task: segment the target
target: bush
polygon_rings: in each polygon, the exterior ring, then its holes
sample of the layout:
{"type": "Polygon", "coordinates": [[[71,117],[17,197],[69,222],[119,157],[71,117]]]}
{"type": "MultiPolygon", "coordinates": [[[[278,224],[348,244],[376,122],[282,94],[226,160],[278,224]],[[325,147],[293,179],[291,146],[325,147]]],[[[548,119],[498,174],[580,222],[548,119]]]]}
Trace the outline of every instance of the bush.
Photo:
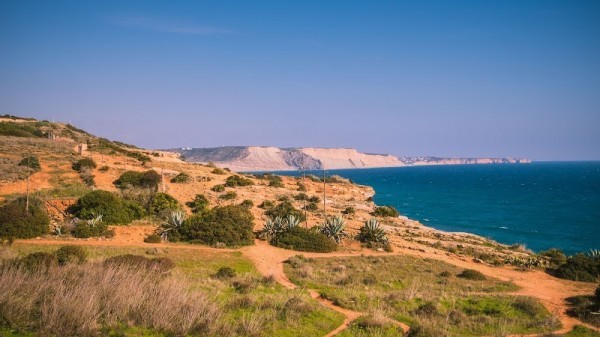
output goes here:
{"type": "Polygon", "coordinates": [[[254,184],[252,180],[242,177],[238,175],[232,175],[226,179],[225,185],[226,187],[247,186],[252,185],[254,184]]]}
{"type": "Polygon", "coordinates": [[[0,209],[0,238],[23,238],[21,239],[31,238],[47,234],[49,230],[50,220],[48,216],[41,200],[31,197],[29,204],[29,210],[26,212],[26,197],[22,197],[4,204],[0,209]]]}
{"type": "Polygon", "coordinates": [[[70,245],[66,245],[68,246],[63,246],[58,249],[55,254],[59,265],[64,265],[68,264],[73,263],[81,264],[87,262],[87,255],[85,251],[82,247],[78,246],[70,245]]]}
{"type": "Polygon", "coordinates": [[[298,189],[297,190],[301,192],[303,192],[307,191],[306,185],[301,182],[298,182],[297,185],[298,185],[298,189]]]}
{"type": "Polygon", "coordinates": [[[582,254],[576,254],[576,255],[569,257],[565,263],[557,268],[555,275],[560,278],[577,281],[594,282],[600,277],[600,257],[593,257],[582,254]]]}
{"type": "Polygon", "coordinates": [[[461,272],[461,273],[457,275],[458,277],[470,280],[486,280],[486,277],[481,272],[474,270],[470,269],[466,269],[461,272]]]}
{"type": "Polygon", "coordinates": [[[300,251],[313,252],[331,252],[336,250],[337,246],[335,242],[331,240],[324,234],[300,227],[297,226],[286,230],[278,234],[271,239],[270,244],[278,247],[300,251]]]}
{"type": "Polygon", "coordinates": [[[31,169],[35,172],[40,171],[41,169],[41,165],[38,158],[35,156],[30,156],[23,158],[18,164],[18,166],[22,166],[27,167],[31,169]]]}
{"type": "Polygon", "coordinates": [[[191,177],[189,174],[181,172],[170,180],[171,183],[186,183],[190,181],[191,181],[191,177]]]}
{"type": "Polygon", "coordinates": [[[171,259],[164,257],[155,258],[151,259],[143,256],[130,254],[125,254],[108,258],[104,260],[104,265],[112,265],[120,267],[130,267],[133,269],[137,269],[139,268],[157,272],[162,273],[172,270],[175,266],[175,264],[171,259]]]}
{"type": "Polygon", "coordinates": [[[144,214],[143,209],[137,204],[122,199],[115,194],[107,191],[97,190],[89,193],[81,198],[73,205],[68,208],[69,213],[73,214],[79,218],[84,219],[90,219],[101,213],[103,220],[106,224],[129,224],[132,220],[141,218],[144,214]]]}
{"type": "Polygon", "coordinates": [[[228,246],[238,246],[253,245],[253,236],[254,218],[248,209],[240,206],[226,206],[224,207],[216,207],[211,210],[205,212],[191,217],[184,222],[173,234],[173,238],[181,240],[201,243],[209,245],[215,245],[220,242],[228,246]]]}
{"type": "Polygon", "coordinates": [[[216,278],[223,279],[228,279],[232,278],[236,276],[236,272],[233,268],[229,267],[221,267],[217,272],[215,275],[216,278]]]}
{"type": "Polygon", "coordinates": [[[371,214],[371,215],[381,217],[398,217],[400,214],[397,209],[392,206],[377,206],[371,214]]]}
{"type": "Polygon", "coordinates": [[[267,178],[269,182],[268,186],[273,187],[278,187],[276,188],[284,187],[282,180],[283,179],[279,176],[273,175],[267,175],[267,178]]]}
{"type": "Polygon", "coordinates": [[[144,239],[144,242],[149,243],[161,243],[162,241],[161,237],[157,234],[155,233],[148,236],[144,239]]]}
{"type": "Polygon", "coordinates": [[[219,175],[222,175],[226,174],[226,171],[220,168],[216,168],[216,166],[211,172],[211,173],[219,175]]]}
{"type": "Polygon", "coordinates": [[[252,200],[246,199],[245,201],[244,199],[240,205],[241,206],[245,208],[250,209],[254,206],[254,204],[252,200]]]}
{"type": "Polygon", "coordinates": [[[347,215],[354,215],[356,211],[354,207],[350,206],[351,207],[346,207],[344,211],[342,211],[342,214],[347,215]]]}
{"type": "Polygon", "coordinates": [[[35,252],[31,253],[17,261],[17,264],[22,267],[29,271],[43,271],[58,265],[58,261],[57,257],[55,253],[47,252],[35,252]]]}
{"type": "Polygon", "coordinates": [[[289,217],[287,216],[292,215],[301,221],[306,220],[304,213],[300,210],[296,209],[289,201],[285,201],[280,203],[276,206],[268,209],[265,213],[265,215],[271,218],[275,218],[279,217],[284,218],[289,217]]]}
{"type": "Polygon", "coordinates": [[[77,162],[72,165],[72,169],[76,171],[80,172],[85,168],[89,169],[93,169],[97,167],[97,165],[92,158],[84,158],[77,161],[77,162]]]}
{"type": "Polygon", "coordinates": [[[567,259],[566,255],[564,254],[562,250],[554,248],[551,248],[551,249],[544,251],[541,252],[537,255],[548,258],[550,264],[557,267],[565,263],[567,259]]]}
{"type": "Polygon", "coordinates": [[[274,206],[274,202],[270,200],[265,200],[259,205],[258,206],[259,208],[266,209],[270,208],[274,206]]]}
{"type": "Polygon", "coordinates": [[[110,166],[105,165],[101,167],[98,170],[102,172],[108,172],[110,168],[108,167],[110,166]]]}
{"type": "Polygon", "coordinates": [[[209,200],[202,194],[197,194],[194,199],[193,201],[185,203],[189,207],[190,207],[193,213],[200,213],[207,209],[209,205],[209,200]]]}
{"type": "Polygon", "coordinates": [[[4,122],[0,122],[0,135],[4,136],[25,137],[43,137],[44,133],[40,129],[33,126],[28,123],[4,122]]]}
{"type": "Polygon", "coordinates": [[[309,198],[307,194],[303,193],[300,193],[296,195],[295,194],[294,199],[298,201],[304,201],[309,199],[307,198],[309,198]]]}
{"type": "Polygon", "coordinates": [[[110,237],[114,236],[114,232],[108,229],[108,225],[105,223],[99,223],[93,226],[90,225],[83,221],[76,224],[71,231],[71,236],[78,238],[105,237],[110,237]]]}
{"type": "Polygon", "coordinates": [[[157,189],[160,182],[162,178],[155,170],[150,170],[145,172],[129,171],[124,173],[115,181],[113,183],[117,188],[122,189],[129,187],[137,187],[150,188],[157,189]]]}
{"type": "Polygon", "coordinates": [[[212,191],[217,192],[223,192],[225,189],[225,185],[221,184],[220,184],[213,186],[211,189],[212,191]]]}
{"type": "Polygon", "coordinates": [[[158,215],[165,211],[170,210],[176,210],[180,208],[178,201],[173,197],[165,193],[159,192],[154,195],[151,200],[149,208],[149,212],[154,215],[158,215]]]}
{"type": "Polygon", "coordinates": [[[309,202],[305,207],[306,211],[309,211],[314,212],[318,210],[319,208],[319,207],[316,203],[312,202],[309,202]]]}
{"type": "Polygon", "coordinates": [[[237,194],[235,191],[230,191],[218,197],[221,199],[224,200],[231,200],[236,199],[238,195],[237,194]]]}

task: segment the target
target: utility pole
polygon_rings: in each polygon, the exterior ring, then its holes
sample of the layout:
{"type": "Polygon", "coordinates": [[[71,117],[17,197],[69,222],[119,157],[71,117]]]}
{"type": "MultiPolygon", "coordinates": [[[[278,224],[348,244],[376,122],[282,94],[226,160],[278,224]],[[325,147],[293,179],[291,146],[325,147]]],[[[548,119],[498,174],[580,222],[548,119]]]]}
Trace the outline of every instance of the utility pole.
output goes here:
{"type": "MultiPolygon", "coordinates": [[[[29,172],[28,173],[26,181],[26,212],[28,212],[29,208],[29,172]]],[[[29,171],[29,169],[27,170],[29,171]]]]}
{"type": "Polygon", "coordinates": [[[323,196],[324,214],[324,224],[325,224],[327,220],[326,205],[326,184],[325,169],[323,165],[323,196]]]}

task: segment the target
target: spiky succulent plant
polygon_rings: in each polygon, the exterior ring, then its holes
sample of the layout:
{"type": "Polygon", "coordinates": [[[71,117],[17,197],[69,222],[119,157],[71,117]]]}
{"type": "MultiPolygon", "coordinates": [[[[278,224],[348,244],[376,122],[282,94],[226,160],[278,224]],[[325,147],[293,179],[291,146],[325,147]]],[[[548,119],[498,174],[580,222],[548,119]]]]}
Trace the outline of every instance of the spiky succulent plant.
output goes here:
{"type": "Polygon", "coordinates": [[[339,216],[335,216],[337,217],[328,218],[324,224],[320,226],[320,232],[324,234],[328,237],[334,240],[337,244],[341,243],[342,239],[348,236],[345,232],[345,222],[343,218],[339,216]]]}
{"type": "Polygon", "coordinates": [[[284,224],[286,228],[287,229],[291,229],[297,227],[300,223],[301,222],[300,219],[293,215],[288,215],[284,220],[284,224]]]}
{"type": "Polygon", "coordinates": [[[271,218],[267,219],[263,228],[259,233],[259,237],[263,239],[268,239],[274,237],[279,233],[283,231],[286,227],[284,219],[281,217],[271,218]]]}
{"type": "Polygon", "coordinates": [[[383,244],[388,242],[388,238],[386,233],[384,229],[380,225],[379,221],[375,218],[371,218],[360,228],[360,232],[358,236],[359,241],[367,243],[371,242],[372,243],[381,243],[383,244]]]}
{"type": "Polygon", "coordinates": [[[169,232],[181,226],[187,218],[187,216],[185,212],[181,210],[177,210],[171,212],[169,216],[167,217],[167,221],[162,225],[162,229],[160,233],[161,238],[165,241],[168,241],[169,232]]]}

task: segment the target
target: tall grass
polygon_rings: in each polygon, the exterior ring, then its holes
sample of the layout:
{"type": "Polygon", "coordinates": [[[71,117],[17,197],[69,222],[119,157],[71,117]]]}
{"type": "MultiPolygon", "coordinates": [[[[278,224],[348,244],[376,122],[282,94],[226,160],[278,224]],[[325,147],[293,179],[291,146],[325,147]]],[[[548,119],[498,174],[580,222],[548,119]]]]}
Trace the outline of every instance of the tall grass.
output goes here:
{"type": "Polygon", "coordinates": [[[90,264],[72,265],[31,272],[9,264],[4,265],[0,270],[0,324],[22,330],[35,331],[42,335],[73,336],[86,336],[97,335],[101,328],[116,328],[123,325],[146,327],[176,335],[185,335],[191,333],[205,335],[213,335],[218,329],[217,323],[222,312],[213,297],[198,291],[189,291],[190,287],[186,280],[171,275],[159,274],[150,271],[141,266],[135,267],[111,264],[90,264]]]}

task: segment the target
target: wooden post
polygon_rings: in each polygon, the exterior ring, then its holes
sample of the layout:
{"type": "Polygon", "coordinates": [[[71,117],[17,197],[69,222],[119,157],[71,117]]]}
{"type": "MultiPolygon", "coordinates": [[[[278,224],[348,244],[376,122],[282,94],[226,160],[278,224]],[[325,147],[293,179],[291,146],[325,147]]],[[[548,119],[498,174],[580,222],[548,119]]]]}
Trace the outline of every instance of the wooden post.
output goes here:
{"type": "MultiPolygon", "coordinates": [[[[29,174],[27,175],[26,184],[26,212],[28,212],[29,208],[29,174]]],[[[29,169],[28,170],[29,172],[29,169]]]]}

